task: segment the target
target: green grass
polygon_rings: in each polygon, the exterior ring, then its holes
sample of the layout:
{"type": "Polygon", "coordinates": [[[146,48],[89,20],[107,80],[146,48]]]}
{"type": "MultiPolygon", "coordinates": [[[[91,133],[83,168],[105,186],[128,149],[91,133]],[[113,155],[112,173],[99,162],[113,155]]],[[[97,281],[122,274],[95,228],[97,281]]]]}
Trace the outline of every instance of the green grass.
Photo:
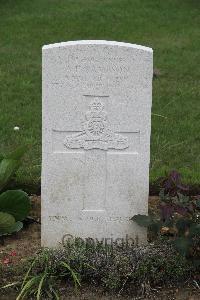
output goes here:
{"type": "Polygon", "coordinates": [[[150,177],[151,183],[170,169],[177,169],[182,173],[185,181],[189,183],[196,184],[200,182],[200,61],[200,0],[194,0],[55,0],[0,0],[0,106],[1,110],[0,119],[0,152],[4,152],[20,144],[27,142],[31,144],[31,149],[27,155],[23,166],[18,174],[17,179],[18,183],[31,183],[35,184],[40,183],[41,157],[41,45],[62,41],[85,39],[102,39],[124,41],[149,46],[154,49],[154,67],[160,69],[161,76],[153,82],[153,114],[165,115],[165,119],[152,114],[151,161],[150,177]],[[20,126],[20,132],[13,132],[14,126],[20,126]]]}

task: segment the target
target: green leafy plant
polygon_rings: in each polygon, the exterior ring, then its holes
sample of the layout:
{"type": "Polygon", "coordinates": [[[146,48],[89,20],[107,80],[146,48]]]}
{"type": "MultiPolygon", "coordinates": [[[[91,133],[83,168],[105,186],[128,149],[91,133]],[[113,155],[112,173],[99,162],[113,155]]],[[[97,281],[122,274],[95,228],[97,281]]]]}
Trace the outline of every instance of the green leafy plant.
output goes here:
{"type": "Polygon", "coordinates": [[[173,284],[180,282],[197,275],[196,270],[191,262],[177,252],[171,245],[158,243],[152,243],[145,245],[138,246],[132,245],[123,245],[115,244],[111,245],[95,244],[86,245],[76,238],[62,245],[63,247],[55,249],[43,249],[30,259],[26,259],[21,262],[21,267],[13,265],[7,266],[2,264],[2,273],[0,263],[0,293],[6,292],[8,288],[18,290],[18,295],[15,299],[19,300],[24,299],[63,299],[70,288],[71,282],[75,287],[75,291],[80,285],[91,284],[113,292],[123,293],[121,292],[129,293],[134,299],[144,293],[143,286],[148,286],[153,287],[158,286],[166,286],[166,284],[173,284]],[[8,282],[8,273],[10,280],[14,282],[8,282]]]}
{"type": "Polygon", "coordinates": [[[27,216],[30,210],[30,200],[27,194],[20,190],[10,190],[2,192],[6,187],[8,183],[11,179],[21,164],[21,160],[27,149],[26,145],[22,147],[20,147],[6,156],[0,156],[0,193],[1,191],[0,198],[0,236],[13,233],[19,231],[23,226],[22,222],[27,216]]]}
{"type": "Polygon", "coordinates": [[[30,208],[30,200],[28,195],[24,192],[20,190],[8,190],[0,195],[0,236],[3,235],[8,234],[19,231],[21,228],[22,230],[23,225],[22,221],[25,219],[29,212],[30,208]]]}
{"type": "Polygon", "coordinates": [[[0,191],[2,191],[7,185],[18,169],[21,164],[22,157],[23,157],[27,150],[27,146],[23,146],[19,147],[14,151],[8,154],[3,156],[2,154],[0,157],[0,191]]]}
{"type": "MultiPolygon", "coordinates": [[[[60,298],[58,284],[65,278],[71,278],[76,288],[80,286],[80,282],[78,274],[73,270],[67,262],[63,261],[52,260],[52,252],[46,249],[44,251],[38,254],[32,262],[25,276],[21,285],[20,292],[16,299],[16,300],[20,300],[26,297],[33,297],[38,300],[48,297],[48,299],[54,299],[59,300],[60,298]]],[[[20,283],[16,283],[17,286],[20,283]]]]}
{"type": "Polygon", "coordinates": [[[139,225],[144,227],[148,227],[155,236],[163,236],[168,237],[170,241],[179,252],[184,255],[199,260],[200,256],[200,199],[196,198],[192,198],[187,195],[179,192],[186,192],[188,189],[181,184],[180,174],[173,171],[169,175],[164,181],[164,186],[160,192],[160,198],[159,213],[149,211],[149,215],[136,215],[131,219],[139,225]]]}

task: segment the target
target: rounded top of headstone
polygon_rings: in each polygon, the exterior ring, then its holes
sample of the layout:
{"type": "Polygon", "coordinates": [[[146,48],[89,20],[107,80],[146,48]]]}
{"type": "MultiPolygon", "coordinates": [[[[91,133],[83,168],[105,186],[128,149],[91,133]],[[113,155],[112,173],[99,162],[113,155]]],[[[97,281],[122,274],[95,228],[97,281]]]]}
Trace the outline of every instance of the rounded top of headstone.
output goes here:
{"type": "Polygon", "coordinates": [[[135,44],[128,43],[122,42],[113,41],[101,40],[79,40],[77,41],[73,41],[63,42],[46,45],[45,45],[41,48],[44,50],[53,48],[57,48],[69,46],[84,45],[104,45],[115,46],[132,48],[145,51],[152,52],[153,52],[152,48],[135,44]]]}

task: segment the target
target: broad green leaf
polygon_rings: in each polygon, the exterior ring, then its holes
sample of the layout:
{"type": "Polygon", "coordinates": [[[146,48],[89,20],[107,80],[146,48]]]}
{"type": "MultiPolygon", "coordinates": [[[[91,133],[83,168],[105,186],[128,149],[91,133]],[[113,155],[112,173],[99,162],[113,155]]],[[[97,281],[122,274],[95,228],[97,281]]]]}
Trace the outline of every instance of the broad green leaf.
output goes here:
{"type": "Polygon", "coordinates": [[[139,225],[143,227],[148,227],[154,223],[152,218],[151,216],[143,215],[141,215],[139,214],[134,216],[130,219],[132,220],[138,224],[139,225]]]}
{"type": "Polygon", "coordinates": [[[16,221],[14,225],[10,227],[9,232],[10,233],[16,232],[20,231],[23,227],[23,223],[19,221],[17,221],[17,223],[16,221]]]}
{"type": "Polygon", "coordinates": [[[7,213],[1,212],[0,213],[0,235],[2,235],[8,233],[9,233],[9,231],[15,223],[15,220],[13,216],[7,213]]]}
{"type": "Polygon", "coordinates": [[[5,212],[10,214],[14,217],[16,221],[21,221],[25,219],[28,214],[30,210],[30,200],[28,195],[24,192],[20,190],[8,190],[0,195],[0,211],[5,212]]]}
{"type": "Polygon", "coordinates": [[[5,235],[20,231],[23,227],[23,223],[19,221],[17,222],[16,222],[12,225],[8,227],[7,227],[5,232],[1,234],[1,233],[0,231],[0,236],[3,235],[5,235]]]}
{"type": "Polygon", "coordinates": [[[20,161],[11,159],[4,158],[0,163],[0,191],[4,188],[10,179],[14,174],[16,172],[20,165],[20,161]]]}

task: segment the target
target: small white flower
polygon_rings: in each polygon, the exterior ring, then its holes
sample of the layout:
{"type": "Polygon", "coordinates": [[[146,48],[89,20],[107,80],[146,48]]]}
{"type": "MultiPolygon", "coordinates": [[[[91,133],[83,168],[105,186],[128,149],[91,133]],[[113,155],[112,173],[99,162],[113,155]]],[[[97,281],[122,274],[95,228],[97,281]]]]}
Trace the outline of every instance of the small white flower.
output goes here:
{"type": "Polygon", "coordinates": [[[17,126],[15,126],[14,129],[14,131],[19,131],[19,127],[17,126]]]}

